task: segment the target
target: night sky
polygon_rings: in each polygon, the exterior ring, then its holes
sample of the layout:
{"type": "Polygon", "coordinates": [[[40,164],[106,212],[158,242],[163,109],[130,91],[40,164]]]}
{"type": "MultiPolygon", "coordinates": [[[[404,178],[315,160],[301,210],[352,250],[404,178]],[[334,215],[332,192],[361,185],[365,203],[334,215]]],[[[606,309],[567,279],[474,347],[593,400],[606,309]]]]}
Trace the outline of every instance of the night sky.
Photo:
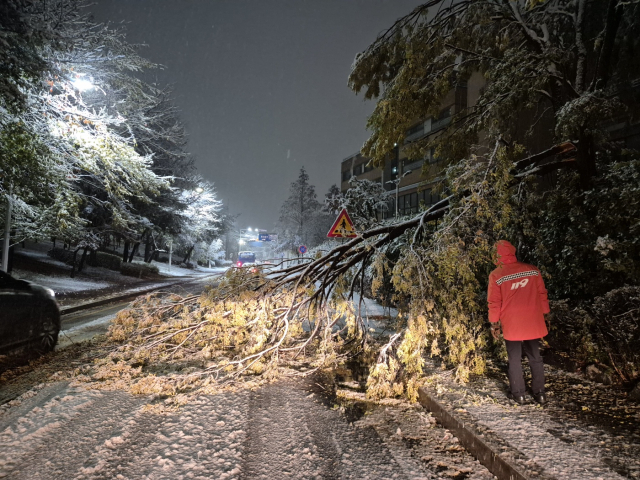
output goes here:
{"type": "Polygon", "coordinates": [[[301,165],[306,168],[321,199],[331,184],[339,184],[340,160],[358,151],[367,137],[366,120],[375,105],[352,93],[346,84],[353,58],[371,43],[381,31],[422,2],[414,0],[98,0],[91,10],[97,22],[125,22],[128,42],[148,44],[141,52],[143,56],[166,67],[146,79],[173,86],[176,102],[189,135],[189,151],[195,155],[198,172],[208,180],[213,181],[220,197],[233,214],[241,214],[237,222],[239,228],[253,227],[271,230],[279,215],[279,207],[287,197],[290,183],[296,179],[301,165]]]}

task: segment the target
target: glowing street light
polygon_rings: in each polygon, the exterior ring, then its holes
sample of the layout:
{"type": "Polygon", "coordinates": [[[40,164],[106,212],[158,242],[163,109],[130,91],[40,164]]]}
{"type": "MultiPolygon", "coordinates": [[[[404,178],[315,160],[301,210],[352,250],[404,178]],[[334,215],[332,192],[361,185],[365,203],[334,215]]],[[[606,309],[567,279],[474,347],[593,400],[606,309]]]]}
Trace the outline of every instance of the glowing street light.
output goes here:
{"type": "Polygon", "coordinates": [[[204,189],[201,187],[197,187],[195,190],[196,193],[200,194],[204,192],[204,189]]]}
{"type": "Polygon", "coordinates": [[[79,76],[74,80],[72,82],[74,88],[81,92],[91,90],[95,88],[91,80],[80,76],[79,76]]]}

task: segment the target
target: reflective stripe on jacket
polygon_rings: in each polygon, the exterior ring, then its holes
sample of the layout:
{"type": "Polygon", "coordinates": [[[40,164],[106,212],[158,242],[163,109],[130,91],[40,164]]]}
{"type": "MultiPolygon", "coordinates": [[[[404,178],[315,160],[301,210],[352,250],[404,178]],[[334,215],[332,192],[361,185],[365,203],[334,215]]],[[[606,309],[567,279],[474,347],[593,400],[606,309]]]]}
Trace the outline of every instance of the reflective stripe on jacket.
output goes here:
{"type": "Polygon", "coordinates": [[[501,241],[497,244],[499,260],[499,265],[489,276],[488,294],[489,314],[489,321],[493,323],[501,321],[503,335],[505,339],[514,341],[534,339],[544,337],[548,333],[543,314],[550,312],[546,289],[539,269],[529,264],[518,262],[515,256],[515,248],[509,242],[501,241]]]}

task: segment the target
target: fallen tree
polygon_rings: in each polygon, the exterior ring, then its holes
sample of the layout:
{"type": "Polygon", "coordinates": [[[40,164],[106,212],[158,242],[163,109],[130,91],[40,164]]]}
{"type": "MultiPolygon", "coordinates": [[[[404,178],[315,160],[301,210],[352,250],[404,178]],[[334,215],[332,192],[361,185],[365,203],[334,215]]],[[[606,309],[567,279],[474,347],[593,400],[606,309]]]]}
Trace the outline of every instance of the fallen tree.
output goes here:
{"type": "MultiPolygon", "coordinates": [[[[137,300],[131,308],[119,314],[110,328],[109,340],[115,344],[112,353],[101,361],[92,378],[101,382],[126,385],[137,393],[183,393],[194,391],[211,392],[241,383],[253,384],[275,378],[287,367],[294,367],[290,372],[305,374],[318,368],[330,367],[355,356],[372,367],[369,388],[370,394],[375,397],[402,394],[415,395],[424,352],[427,347],[446,358],[446,350],[432,347],[445,332],[433,316],[441,317],[433,297],[411,293],[412,304],[403,309],[396,330],[389,338],[375,335],[368,330],[365,315],[353,301],[354,293],[362,292],[366,269],[384,260],[386,250],[400,239],[412,258],[419,258],[426,239],[443,235],[476,214],[477,200],[496,195],[488,177],[498,175],[503,179],[495,184],[498,189],[511,188],[521,181],[514,173],[524,170],[535,172],[544,165],[554,165],[556,169],[571,163],[564,158],[548,158],[557,154],[576,153],[573,146],[551,149],[544,155],[514,163],[510,158],[512,149],[498,141],[488,158],[475,157],[461,167],[474,174],[463,175],[449,196],[410,219],[373,228],[324,254],[305,263],[256,274],[244,269],[233,269],[200,296],[180,296],[173,294],[154,294],[137,300]]],[[[423,272],[412,277],[426,294],[428,288],[420,283],[430,280],[423,272]]],[[[464,366],[468,359],[459,355],[453,360],[464,366]]]]}

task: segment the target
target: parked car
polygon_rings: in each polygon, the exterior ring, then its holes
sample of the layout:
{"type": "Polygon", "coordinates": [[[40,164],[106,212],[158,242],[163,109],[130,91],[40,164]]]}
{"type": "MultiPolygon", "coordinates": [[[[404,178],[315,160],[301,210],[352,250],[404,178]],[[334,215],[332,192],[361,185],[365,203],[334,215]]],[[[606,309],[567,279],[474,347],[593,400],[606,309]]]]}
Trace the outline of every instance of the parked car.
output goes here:
{"type": "Polygon", "coordinates": [[[60,313],[53,290],[21,280],[16,279],[10,275],[0,271],[0,351],[7,351],[24,346],[43,352],[52,351],[56,344],[61,325],[60,320],[60,313]]]}

